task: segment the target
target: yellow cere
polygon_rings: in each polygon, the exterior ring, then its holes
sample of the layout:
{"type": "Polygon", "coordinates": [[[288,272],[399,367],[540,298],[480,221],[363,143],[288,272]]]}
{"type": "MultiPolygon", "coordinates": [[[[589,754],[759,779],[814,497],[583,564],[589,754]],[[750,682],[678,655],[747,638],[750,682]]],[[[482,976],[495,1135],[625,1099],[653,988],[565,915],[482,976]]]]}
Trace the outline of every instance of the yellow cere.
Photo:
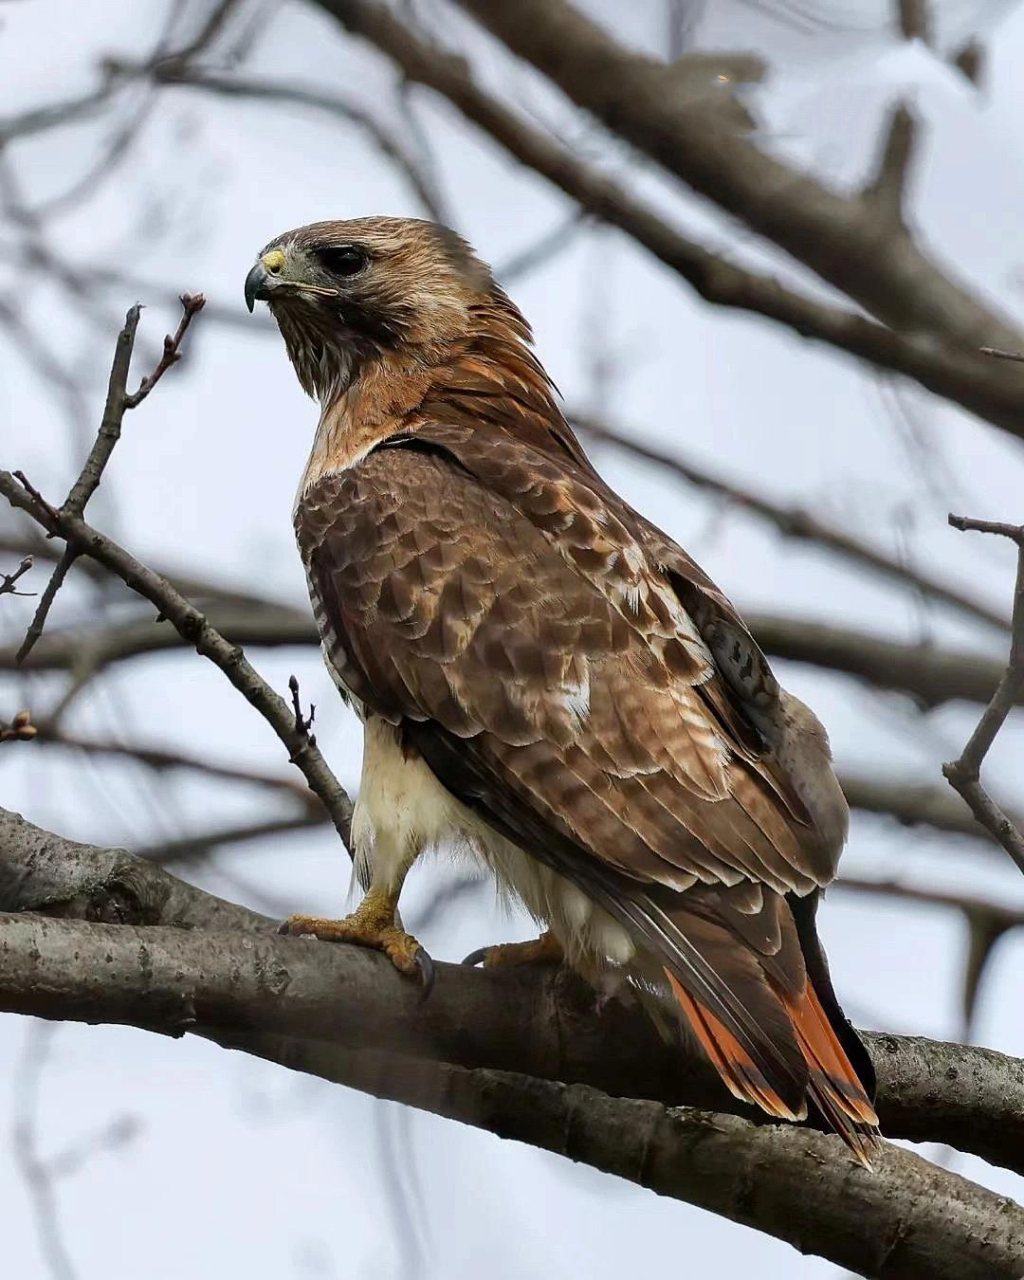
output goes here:
{"type": "Polygon", "coordinates": [[[275,274],[282,270],[285,263],[285,254],[279,249],[269,251],[261,259],[263,265],[268,272],[275,274]]]}

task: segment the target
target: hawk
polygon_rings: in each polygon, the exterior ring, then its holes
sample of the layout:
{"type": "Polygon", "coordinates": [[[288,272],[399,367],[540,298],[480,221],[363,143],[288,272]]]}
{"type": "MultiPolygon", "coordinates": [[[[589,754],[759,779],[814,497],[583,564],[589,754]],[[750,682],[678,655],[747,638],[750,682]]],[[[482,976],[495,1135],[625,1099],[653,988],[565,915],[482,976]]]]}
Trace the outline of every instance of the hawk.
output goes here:
{"type": "Polygon", "coordinates": [[[364,897],[353,915],[338,921],[292,916],[285,930],[380,948],[404,972],[428,971],[429,959],[396,915],[403,879],[422,849],[454,843],[482,861],[546,930],[538,942],[485,949],[485,964],[561,958],[593,979],[610,969],[627,975],[648,1003],[654,988],[674,1004],[733,1094],[778,1118],[801,1120],[810,1101],[865,1164],[877,1137],[873,1074],[867,1053],[837,1004],[814,923],[819,892],[834,878],[849,819],[824,730],[810,710],[781,688],[733,606],[686,553],[627,504],[598,475],[559,408],[556,391],[533,351],[530,326],[463,239],[448,229],[418,220],[376,217],[314,224],[279,235],[261,252],[244,285],[248,307],[266,300],[303,389],[321,405],[318,428],[296,498],[294,522],[328,668],[364,726],[364,757],[352,836],[364,897]]]}

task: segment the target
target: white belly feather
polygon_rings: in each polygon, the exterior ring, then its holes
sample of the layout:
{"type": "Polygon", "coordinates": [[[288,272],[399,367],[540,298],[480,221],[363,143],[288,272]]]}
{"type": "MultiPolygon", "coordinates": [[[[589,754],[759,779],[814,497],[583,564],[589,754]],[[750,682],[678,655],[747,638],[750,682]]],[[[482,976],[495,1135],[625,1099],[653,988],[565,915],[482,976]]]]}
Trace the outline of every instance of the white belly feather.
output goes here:
{"type": "Polygon", "coordinates": [[[362,778],[351,827],[360,881],[396,889],[415,857],[426,848],[451,847],[458,855],[471,857],[492,871],[502,889],[518,899],[536,920],[553,931],[571,961],[628,963],[636,951],[629,933],[571,883],[497,833],[442,787],[421,757],[403,753],[394,728],[373,715],[365,721],[362,778]]]}

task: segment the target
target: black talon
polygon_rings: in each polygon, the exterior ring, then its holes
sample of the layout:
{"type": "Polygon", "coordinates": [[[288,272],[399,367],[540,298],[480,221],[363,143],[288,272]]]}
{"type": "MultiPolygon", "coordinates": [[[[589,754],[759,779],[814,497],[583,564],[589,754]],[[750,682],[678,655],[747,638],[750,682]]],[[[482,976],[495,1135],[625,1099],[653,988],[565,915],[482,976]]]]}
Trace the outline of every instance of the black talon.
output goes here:
{"type": "Polygon", "coordinates": [[[486,960],[490,947],[485,946],[474,951],[467,955],[461,962],[462,965],[475,966],[486,960]]]}
{"type": "Polygon", "coordinates": [[[421,985],[421,999],[425,1000],[429,995],[435,982],[435,968],[432,958],[424,948],[420,947],[415,954],[415,961],[419,974],[419,978],[421,985]]]}

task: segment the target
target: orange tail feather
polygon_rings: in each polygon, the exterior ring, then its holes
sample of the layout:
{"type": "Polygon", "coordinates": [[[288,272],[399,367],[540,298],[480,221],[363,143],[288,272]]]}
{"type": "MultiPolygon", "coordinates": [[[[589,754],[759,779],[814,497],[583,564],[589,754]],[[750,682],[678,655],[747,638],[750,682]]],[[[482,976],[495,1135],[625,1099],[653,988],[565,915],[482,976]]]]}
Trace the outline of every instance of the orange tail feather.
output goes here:
{"type": "Polygon", "coordinates": [[[862,1164],[870,1168],[870,1158],[878,1143],[878,1118],[871,1101],[827,1017],[812,985],[808,982],[802,996],[797,999],[780,997],[793,1025],[801,1051],[809,1068],[809,1095],[823,1115],[847,1143],[862,1164]]]}
{"type": "Polygon", "coordinates": [[[705,1007],[689,995],[673,975],[665,969],[671,987],[691,1026],[726,1086],[737,1099],[750,1103],[778,1118],[794,1121],[806,1118],[806,1106],[796,1113],[775,1091],[760,1069],[728,1029],[705,1007]]]}
{"type": "MultiPolygon", "coordinates": [[[[809,1071],[808,1095],[860,1162],[870,1169],[870,1158],[877,1145],[877,1117],[870,1100],[828,1020],[810,982],[799,998],[778,996],[791,1020],[798,1044],[809,1071]]],[[[726,1086],[736,1098],[757,1106],[769,1114],[789,1121],[806,1118],[806,1105],[797,1112],[783,1100],[735,1037],[706,1007],[687,993],[676,978],[665,968],[671,988],[691,1026],[726,1086]]]]}

